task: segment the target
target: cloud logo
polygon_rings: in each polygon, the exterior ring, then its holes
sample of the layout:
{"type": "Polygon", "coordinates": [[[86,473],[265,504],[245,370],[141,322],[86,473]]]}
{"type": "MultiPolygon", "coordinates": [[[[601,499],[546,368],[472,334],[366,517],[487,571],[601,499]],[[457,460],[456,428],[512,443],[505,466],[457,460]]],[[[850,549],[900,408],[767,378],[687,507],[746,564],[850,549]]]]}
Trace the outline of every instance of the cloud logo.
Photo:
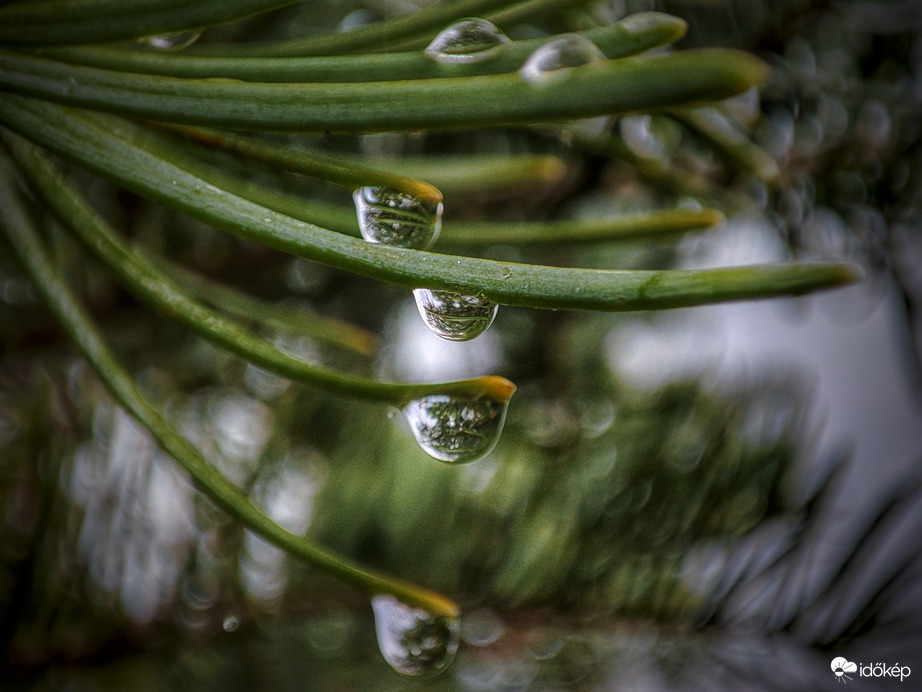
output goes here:
{"type": "Polygon", "coordinates": [[[858,667],[856,663],[850,662],[843,657],[837,657],[832,660],[831,664],[831,668],[838,682],[847,683],[847,681],[853,679],[846,674],[857,672],[858,667]]]}

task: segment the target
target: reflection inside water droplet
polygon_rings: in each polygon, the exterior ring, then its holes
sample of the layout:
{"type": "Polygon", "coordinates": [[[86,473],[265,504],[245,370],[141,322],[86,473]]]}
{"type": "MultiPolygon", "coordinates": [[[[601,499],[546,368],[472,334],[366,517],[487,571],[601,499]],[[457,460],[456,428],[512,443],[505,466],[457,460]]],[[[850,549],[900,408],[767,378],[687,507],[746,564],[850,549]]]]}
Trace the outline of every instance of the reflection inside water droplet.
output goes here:
{"type": "Polygon", "coordinates": [[[440,62],[451,63],[480,61],[494,55],[502,45],[510,43],[510,39],[494,24],[484,19],[473,18],[460,21],[450,26],[437,35],[425,50],[426,55],[440,62]]]}
{"type": "Polygon", "coordinates": [[[413,249],[425,249],[432,245],[440,230],[443,205],[425,202],[409,194],[385,187],[370,186],[357,189],[353,194],[359,225],[363,238],[368,242],[413,249]]]}
{"type": "Polygon", "coordinates": [[[180,50],[189,47],[199,39],[201,35],[201,30],[187,30],[178,32],[160,35],[149,36],[138,39],[138,43],[160,50],[180,50]]]}
{"type": "Polygon", "coordinates": [[[508,407],[508,401],[501,402],[486,398],[466,399],[444,395],[430,395],[413,400],[404,406],[403,412],[417,441],[426,452],[435,458],[450,463],[468,463],[482,458],[492,450],[501,435],[508,407]]]}
{"type": "Polygon", "coordinates": [[[592,41],[578,34],[568,34],[548,42],[536,49],[525,62],[520,70],[521,77],[532,84],[547,84],[564,77],[569,69],[578,67],[604,59],[604,54],[592,41]]]}
{"type": "Polygon", "coordinates": [[[451,341],[466,341],[474,338],[486,331],[492,323],[499,307],[494,303],[479,296],[471,296],[449,291],[421,288],[413,291],[418,310],[425,323],[434,334],[451,341]]]}
{"type": "Polygon", "coordinates": [[[399,673],[411,676],[434,675],[444,670],[453,660],[459,644],[459,619],[433,615],[422,609],[409,606],[390,595],[377,595],[372,600],[379,648],[386,661],[399,673]]]}

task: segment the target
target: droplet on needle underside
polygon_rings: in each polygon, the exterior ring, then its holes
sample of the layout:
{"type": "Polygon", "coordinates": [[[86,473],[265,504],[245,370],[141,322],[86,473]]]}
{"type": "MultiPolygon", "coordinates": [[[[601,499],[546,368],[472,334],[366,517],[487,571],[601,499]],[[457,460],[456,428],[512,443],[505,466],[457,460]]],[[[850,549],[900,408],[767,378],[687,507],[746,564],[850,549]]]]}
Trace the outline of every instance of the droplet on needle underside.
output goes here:
{"type": "Polygon", "coordinates": [[[451,291],[421,288],[413,291],[418,310],[424,322],[434,334],[442,338],[453,341],[466,341],[472,339],[486,331],[493,322],[498,308],[497,304],[482,297],[462,294],[451,291]]]}
{"type": "Polygon", "coordinates": [[[473,398],[450,395],[434,394],[415,399],[403,406],[403,412],[418,444],[431,456],[441,461],[452,464],[469,463],[483,458],[494,448],[501,435],[508,408],[508,400],[501,401],[484,396],[473,398]]]}
{"type": "Polygon", "coordinates": [[[433,203],[422,200],[408,193],[381,186],[368,186],[356,189],[353,195],[361,234],[367,242],[412,249],[426,249],[433,244],[439,233],[443,208],[442,202],[433,203]]]}
{"type": "Polygon", "coordinates": [[[434,675],[443,671],[453,660],[459,644],[460,623],[458,618],[434,615],[421,608],[410,606],[392,596],[383,594],[372,597],[372,601],[378,645],[383,656],[395,671],[404,675],[417,677],[434,675]]]}

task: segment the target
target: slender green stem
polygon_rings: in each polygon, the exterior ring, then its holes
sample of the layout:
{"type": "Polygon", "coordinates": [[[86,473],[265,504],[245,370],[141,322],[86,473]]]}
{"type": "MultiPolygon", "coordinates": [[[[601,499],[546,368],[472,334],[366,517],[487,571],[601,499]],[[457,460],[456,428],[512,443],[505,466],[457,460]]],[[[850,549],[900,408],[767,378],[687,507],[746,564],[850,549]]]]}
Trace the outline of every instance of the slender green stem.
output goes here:
{"type": "Polygon", "coordinates": [[[505,125],[594,116],[660,108],[729,97],[763,81],[767,74],[765,64],[750,55],[726,49],[707,49],[646,57],[604,60],[573,68],[544,83],[532,84],[517,73],[468,77],[345,84],[275,84],[189,79],[124,73],[68,64],[16,53],[0,52],[0,86],[53,101],[153,120],[243,129],[358,132],[505,125]]]}
{"type": "Polygon", "coordinates": [[[248,322],[281,333],[305,335],[354,352],[364,356],[373,356],[378,347],[378,339],[373,333],[351,324],[319,314],[305,306],[285,305],[260,299],[205,277],[195,272],[183,268],[164,258],[145,253],[147,258],[196,298],[248,322]]]}
{"type": "Polygon", "coordinates": [[[11,135],[0,133],[50,208],[86,247],[92,251],[135,296],[207,339],[268,370],[289,378],[309,383],[335,393],[402,406],[413,399],[430,394],[452,394],[475,397],[514,387],[502,378],[490,377],[447,383],[421,384],[384,383],[344,374],[308,364],[290,356],[192,298],[142,254],[126,247],[104,221],[54,169],[51,163],[37,153],[32,145],[11,135]]]}
{"type": "MultiPolygon", "coordinates": [[[[471,16],[486,16],[518,4],[522,0],[452,0],[432,4],[416,11],[347,31],[244,46],[238,44],[201,46],[196,52],[204,54],[227,56],[320,56],[385,50],[390,46],[421,36],[428,38],[456,20],[471,16]]],[[[556,0],[556,4],[564,6],[579,4],[587,0],[556,0]]]]}
{"type": "Polygon", "coordinates": [[[444,225],[439,241],[450,244],[567,244],[581,242],[603,242],[679,234],[694,230],[700,230],[720,225],[725,219],[722,213],[714,209],[671,209],[620,215],[607,219],[534,222],[518,224],[505,224],[498,222],[469,222],[462,224],[444,225]]]}
{"type": "Polygon", "coordinates": [[[221,132],[179,126],[172,129],[191,138],[219,147],[250,159],[354,189],[366,186],[384,186],[404,192],[434,205],[441,203],[443,199],[442,192],[429,183],[382,169],[353,162],[346,158],[325,155],[303,149],[282,148],[258,141],[252,138],[221,132]]]}
{"type": "Polygon", "coordinates": [[[800,294],[856,281],[862,274],[854,265],[834,263],[761,265],[703,270],[626,271],[622,270],[594,270],[539,266],[453,256],[371,244],[296,220],[226,192],[166,160],[95,125],[75,111],[10,94],[0,102],[0,120],[24,136],[128,188],[251,241],[369,277],[409,286],[451,290],[485,297],[497,303],[546,308],[609,310],[613,311],[674,308],[733,300],[800,294]]]}
{"type": "Polygon", "coordinates": [[[197,0],[193,3],[174,0],[46,0],[42,2],[17,3],[0,9],[0,41],[15,44],[51,45],[56,44],[81,44],[112,41],[200,28],[241,18],[291,4],[298,0],[197,0]]]}
{"type": "Polygon", "coordinates": [[[15,191],[16,185],[5,166],[0,168],[0,175],[6,178],[0,188],[4,212],[0,224],[17,256],[36,288],[115,399],[148,430],[157,442],[192,478],[200,490],[248,528],[295,557],[373,594],[390,594],[405,602],[448,617],[458,617],[458,605],[444,596],[368,570],[328,550],[306,537],[290,533],[271,520],[239,489],[210,464],[190,442],[180,435],[155,407],[142,395],[56,269],[32,226],[15,191]]]}
{"type": "MultiPolygon", "coordinates": [[[[385,81],[508,73],[518,70],[532,52],[554,37],[517,41],[501,46],[486,59],[471,62],[449,63],[438,62],[419,51],[379,54],[286,58],[248,57],[213,57],[106,46],[59,47],[43,49],[36,54],[53,59],[111,70],[189,78],[228,78],[261,82],[330,82],[385,81]]],[[[650,12],[632,16],[619,22],[578,33],[597,44],[605,56],[612,59],[630,56],[678,40],[685,32],[686,22],[669,15],[650,12]]]]}

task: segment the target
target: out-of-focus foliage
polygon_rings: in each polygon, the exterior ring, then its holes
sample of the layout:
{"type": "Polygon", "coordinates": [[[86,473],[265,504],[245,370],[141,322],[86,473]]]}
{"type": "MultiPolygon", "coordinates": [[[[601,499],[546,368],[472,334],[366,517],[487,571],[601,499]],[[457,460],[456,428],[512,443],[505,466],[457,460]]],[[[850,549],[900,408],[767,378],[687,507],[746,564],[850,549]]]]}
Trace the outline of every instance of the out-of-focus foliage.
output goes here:
{"type": "MultiPolygon", "coordinates": [[[[851,598],[848,580],[865,578],[855,561],[834,563],[826,590],[812,595],[800,570],[810,557],[799,541],[822,528],[817,510],[835,494],[834,473],[810,488],[803,466],[825,466],[811,457],[807,390],[792,377],[757,373],[733,387],[686,379],[650,390],[622,380],[610,363],[611,339],[636,323],[609,315],[507,310],[474,350],[415,355],[399,346],[418,337],[403,326],[404,292],[231,237],[73,170],[70,175],[102,214],[140,245],[259,297],[347,319],[385,337],[376,360],[260,326],[285,351],[351,372],[419,379],[463,377],[493,368],[520,386],[501,442],[486,460],[457,469],[439,465],[421,453],[400,416],[296,385],[218,350],[141,308],[50,223],[49,246],[150,398],[159,403],[226,476],[246,490],[274,521],[371,565],[445,591],[465,607],[458,662],[428,689],[588,689],[652,678],[664,689],[737,689],[742,682],[783,689],[804,680],[763,669],[769,654],[808,676],[827,664],[829,647],[874,641],[885,612],[919,564],[911,554],[862,598],[851,598]],[[853,615],[840,624],[822,616],[845,601],[853,615]],[[742,640],[751,644],[742,663],[733,653],[742,640]]],[[[418,686],[394,675],[377,653],[368,601],[239,527],[194,489],[65,344],[5,246],[0,247],[0,658],[17,690],[91,686],[107,689],[404,689],[418,686]]],[[[427,134],[289,137],[291,145],[392,157],[479,152],[560,156],[567,166],[558,180],[446,197],[461,216],[501,219],[572,218],[673,205],[716,205],[732,216],[765,214],[797,258],[858,260],[878,280],[894,277],[903,292],[908,339],[917,334],[919,237],[922,41],[918,27],[895,25],[884,3],[738,2],[607,2],[512,25],[510,36],[580,29],[638,10],[662,9],[689,20],[688,45],[738,46],[764,57],[774,68],[768,86],[715,109],[624,116],[609,124],[612,137],[565,127],[427,134]],[[762,154],[739,144],[747,127],[762,154]]],[[[482,253],[496,259],[615,268],[670,268],[683,254],[674,240],[646,243],[550,247],[488,246],[482,253]]],[[[215,30],[213,38],[296,36],[340,21],[343,3],[304,3],[263,19],[215,30]]],[[[215,154],[218,164],[279,189],[326,201],[340,194],[322,185],[215,154]]],[[[851,555],[870,553],[884,538],[872,531],[902,507],[896,500],[871,516],[851,555]]],[[[390,3],[365,3],[349,16],[357,22],[390,10],[390,3]]]]}

